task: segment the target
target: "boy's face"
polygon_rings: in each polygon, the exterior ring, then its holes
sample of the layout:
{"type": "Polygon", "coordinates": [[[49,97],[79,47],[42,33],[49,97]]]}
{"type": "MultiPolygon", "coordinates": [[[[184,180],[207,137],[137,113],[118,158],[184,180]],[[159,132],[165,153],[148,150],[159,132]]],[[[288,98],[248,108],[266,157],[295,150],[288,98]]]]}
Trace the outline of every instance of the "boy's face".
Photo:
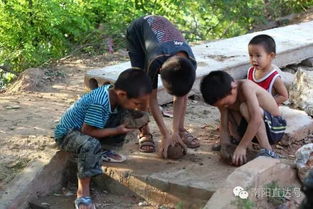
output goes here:
{"type": "Polygon", "coordinates": [[[213,106],[221,108],[227,108],[233,104],[235,103],[236,99],[236,97],[234,95],[230,94],[226,96],[225,97],[220,99],[215,103],[214,102],[213,106]]]}
{"type": "Polygon", "coordinates": [[[126,109],[139,110],[145,111],[148,103],[149,98],[149,94],[147,94],[137,98],[129,98],[128,99],[127,94],[124,95],[119,98],[119,103],[122,107],[126,109]]]}
{"type": "Polygon", "coordinates": [[[254,44],[250,44],[248,47],[249,55],[250,59],[250,63],[256,70],[260,70],[265,71],[269,70],[271,66],[273,58],[275,57],[275,53],[271,52],[272,53],[267,53],[263,45],[259,44],[255,45],[254,44]]]}
{"type": "Polygon", "coordinates": [[[229,94],[226,96],[218,100],[217,101],[217,102],[213,104],[213,106],[221,108],[227,108],[235,103],[237,99],[237,83],[233,82],[232,83],[232,88],[230,94],[229,94]]]}

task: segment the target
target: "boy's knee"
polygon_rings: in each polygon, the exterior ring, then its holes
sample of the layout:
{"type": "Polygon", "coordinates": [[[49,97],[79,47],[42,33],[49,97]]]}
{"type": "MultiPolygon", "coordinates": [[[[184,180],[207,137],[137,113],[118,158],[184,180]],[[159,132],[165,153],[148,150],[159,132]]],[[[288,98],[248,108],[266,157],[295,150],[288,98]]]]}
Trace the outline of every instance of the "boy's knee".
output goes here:
{"type": "Polygon", "coordinates": [[[246,104],[247,103],[244,103],[240,104],[240,113],[244,116],[248,115],[248,108],[246,104]]]}
{"type": "Polygon", "coordinates": [[[85,153],[87,153],[87,152],[96,154],[100,152],[101,152],[101,146],[100,142],[96,139],[95,138],[91,138],[81,147],[81,151],[85,153]]]}

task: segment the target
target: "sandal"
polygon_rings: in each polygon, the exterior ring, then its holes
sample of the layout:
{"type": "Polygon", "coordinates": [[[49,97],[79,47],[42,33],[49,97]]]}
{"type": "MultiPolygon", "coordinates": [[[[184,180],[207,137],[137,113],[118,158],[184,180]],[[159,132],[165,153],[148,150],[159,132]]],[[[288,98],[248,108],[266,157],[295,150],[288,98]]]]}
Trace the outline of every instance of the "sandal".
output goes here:
{"type": "Polygon", "coordinates": [[[152,134],[148,133],[150,134],[142,135],[144,136],[139,136],[139,151],[145,153],[151,153],[155,152],[156,149],[152,134]],[[149,146],[151,148],[147,149],[149,150],[143,149],[143,147],[147,147],[149,146]]]}
{"type": "Polygon", "coordinates": [[[117,163],[124,162],[126,159],[127,158],[123,155],[117,153],[111,150],[108,150],[104,151],[101,157],[102,162],[112,162],[117,163]]]}
{"type": "Polygon", "coordinates": [[[186,130],[183,131],[179,133],[181,134],[179,134],[182,139],[182,140],[186,145],[189,148],[198,148],[200,146],[199,141],[199,140],[191,135],[191,133],[186,130]]]}
{"type": "Polygon", "coordinates": [[[84,205],[90,208],[91,209],[96,209],[95,205],[94,205],[92,200],[91,197],[87,196],[83,197],[79,197],[74,201],[75,207],[77,209],[79,209],[80,205],[84,205]]]}

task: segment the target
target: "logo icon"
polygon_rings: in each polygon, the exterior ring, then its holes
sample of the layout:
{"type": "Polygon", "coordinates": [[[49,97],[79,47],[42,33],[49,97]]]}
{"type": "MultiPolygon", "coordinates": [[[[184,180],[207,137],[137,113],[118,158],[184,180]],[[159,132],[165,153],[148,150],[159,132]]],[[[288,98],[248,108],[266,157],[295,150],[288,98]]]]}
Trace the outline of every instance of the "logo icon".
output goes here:
{"type": "Polygon", "coordinates": [[[246,191],[240,186],[236,186],[233,190],[233,194],[237,197],[238,197],[242,199],[247,199],[249,195],[247,191],[246,191]]]}

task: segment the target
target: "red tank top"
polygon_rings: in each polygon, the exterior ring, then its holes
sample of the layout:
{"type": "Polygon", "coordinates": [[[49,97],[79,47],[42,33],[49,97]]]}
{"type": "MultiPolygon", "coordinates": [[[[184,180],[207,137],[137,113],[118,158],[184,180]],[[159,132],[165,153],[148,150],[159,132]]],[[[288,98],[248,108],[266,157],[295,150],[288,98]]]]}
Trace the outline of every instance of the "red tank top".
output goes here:
{"type": "Polygon", "coordinates": [[[255,67],[250,67],[247,74],[247,79],[252,81],[254,82],[266,90],[270,93],[272,94],[272,88],[275,81],[278,76],[280,76],[278,72],[274,69],[269,73],[262,78],[257,80],[257,79],[254,78],[255,67]]]}

